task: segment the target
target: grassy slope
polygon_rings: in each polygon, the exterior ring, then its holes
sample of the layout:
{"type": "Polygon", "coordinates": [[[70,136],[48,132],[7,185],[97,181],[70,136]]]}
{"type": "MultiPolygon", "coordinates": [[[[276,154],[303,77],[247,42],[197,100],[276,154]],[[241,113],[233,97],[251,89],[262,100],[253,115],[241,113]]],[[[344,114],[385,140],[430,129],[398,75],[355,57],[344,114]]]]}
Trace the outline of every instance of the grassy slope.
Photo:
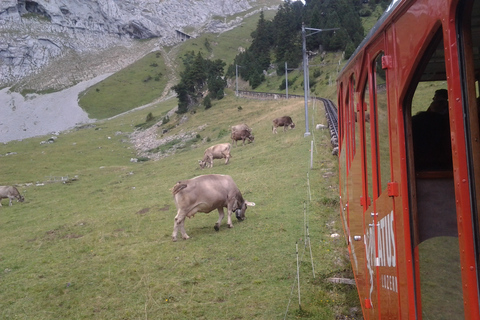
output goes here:
{"type": "Polygon", "coordinates": [[[89,114],[90,118],[99,119],[104,119],[130,110],[148,103],[160,96],[168,80],[168,75],[164,60],[160,51],[156,51],[149,54],[142,59],[125,68],[119,72],[112,75],[105,80],[91,87],[80,95],[79,103],[82,108],[89,114]]]}
{"type": "MultiPolygon", "coordinates": [[[[338,314],[348,315],[350,306],[357,304],[356,291],[341,285],[328,285],[324,278],[331,275],[344,276],[348,265],[344,239],[331,239],[329,234],[342,231],[338,220],[336,158],[330,155],[329,135],[327,131],[315,131],[314,168],[309,170],[310,138],[304,138],[303,100],[263,101],[236,99],[231,93],[208,111],[200,110],[185,123],[171,132],[198,130],[201,125],[207,125],[200,135],[211,140],[156,162],[130,163],[134,153],[127,140],[127,134],[150,113],[162,113],[163,104],[136,112],[81,130],[63,134],[52,144],[40,144],[42,137],[0,145],[0,154],[17,153],[2,157],[2,184],[44,182],[59,176],[79,177],[72,183],[47,183],[43,186],[23,186],[19,188],[27,201],[0,209],[0,231],[3,239],[0,245],[0,313],[2,318],[51,319],[123,319],[149,318],[156,319],[270,319],[283,317],[290,298],[292,302],[287,319],[304,314],[316,319],[332,319],[338,314]],[[227,230],[225,220],[219,232],[212,230],[218,213],[200,214],[186,222],[186,229],[192,239],[175,243],[170,240],[175,209],[170,189],[176,181],[208,173],[231,174],[247,200],[256,202],[257,207],[247,209],[247,220],[227,230]],[[231,163],[226,166],[217,160],[213,169],[199,170],[196,163],[208,145],[228,141],[228,137],[218,138],[220,131],[244,120],[252,126],[256,137],[254,144],[233,148],[231,163]],[[309,254],[303,248],[304,201],[308,199],[308,183],[311,187],[312,201],[306,201],[316,278],[312,279],[309,254]],[[289,113],[298,122],[295,130],[275,135],[271,134],[271,118],[289,113]],[[300,240],[302,299],[302,313],[298,309],[296,290],[290,295],[296,270],[295,245],[300,240]]],[[[318,122],[324,122],[322,107],[310,112],[318,122]]]]}
{"type": "MultiPolygon", "coordinates": [[[[239,27],[220,34],[207,33],[171,48],[165,48],[165,54],[171,55],[177,70],[168,70],[165,62],[165,58],[160,51],[153,52],[129,66],[83,92],[79,98],[79,105],[94,119],[105,119],[151,102],[158,98],[165,88],[169,79],[173,77],[170,72],[174,72],[177,77],[183,66],[182,58],[188,51],[201,52],[204,57],[212,60],[221,59],[225,62],[227,68],[237,54],[240,47],[247,48],[251,43],[250,34],[255,30],[260,13],[256,13],[246,18],[239,27]],[[210,45],[210,51],[205,45],[207,41],[210,45]]],[[[273,19],[275,11],[264,11],[265,19],[273,19]]],[[[277,3],[278,1],[270,0],[264,2],[268,4],[277,3]]]]}
{"type": "MultiPolygon", "coordinates": [[[[157,162],[131,163],[130,159],[136,156],[127,135],[151,113],[160,118],[177,103],[174,99],[107,121],[98,122],[97,126],[63,134],[52,144],[40,144],[44,137],[0,145],[2,184],[23,184],[19,189],[26,197],[26,202],[0,208],[0,230],[3,240],[0,244],[0,314],[2,318],[49,319],[55,318],[84,319],[270,319],[283,318],[290,302],[287,320],[302,316],[314,319],[355,318],[350,308],[359,306],[355,288],[325,282],[325,277],[350,276],[344,239],[332,239],[329,234],[342,232],[338,217],[337,160],[331,154],[328,131],[313,131],[315,145],[313,168],[309,170],[310,138],[304,138],[303,100],[275,101],[260,101],[234,98],[232,91],[227,91],[227,98],[215,102],[210,111],[200,110],[184,124],[171,130],[166,135],[197,131],[203,141],[157,162]],[[219,232],[212,230],[218,213],[200,214],[185,223],[191,240],[172,243],[170,237],[176,212],[170,189],[176,181],[208,173],[231,174],[246,198],[258,205],[247,210],[247,220],[228,230],[224,221],[219,232]],[[228,141],[227,131],[230,125],[246,121],[254,129],[255,143],[244,147],[233,147],[231,163],[226,166],[217,160],[213,169],[199,170],[197,163],[205,148],[213,144],[228,141]],[[291,115],[298,125],[295,130],[275,135],[271,134],[271,119],[286,114],[291,115]],[[295,242],[300,244],[302,311],[298,307],[298,297],[294,281],[296,273],[295,242]],[[309,252],[304,246],[304,202],[306,207],[316,278],[312,277],[309,252]],[[60,175],[79,179],[71,183],[47,183],[60,175]],[[41,186],[24,186],[29,182],[46,184],[41,186]],[[309,202],[308,185],[313,196],[309,202]]],[[[204,49],[205,37],[212,45],[211,58],[234,59],[239,41],[234,32],[252,32],[259,17],[254,17],[249,23],[222,35],[206,35],[187,42],[178,49],[177,58],[188,50],[204,49]]],[[[335,88],[329,80],[339,58],[336,54],[326,57],[332,60],[318,79],[315,94],[335,99],[335,88]]],[[[323,109],[318,106],[308,113],[318,122],[325,123],[323,109]]],[[[282,79],[275,79],[261,91],[276,91],[282,79]]],[[[90,92],[95,95],[116,87],[112,82],[90,92]]],[[[303,94],[300,76],[290,93],[303,94]]],[[[98,118],[111,116],[110,111],[94,105],[93,112],[104,112],[98,118]]],[[[177,123],[178,119],[171,119],[167,126],[177,123]]]]}

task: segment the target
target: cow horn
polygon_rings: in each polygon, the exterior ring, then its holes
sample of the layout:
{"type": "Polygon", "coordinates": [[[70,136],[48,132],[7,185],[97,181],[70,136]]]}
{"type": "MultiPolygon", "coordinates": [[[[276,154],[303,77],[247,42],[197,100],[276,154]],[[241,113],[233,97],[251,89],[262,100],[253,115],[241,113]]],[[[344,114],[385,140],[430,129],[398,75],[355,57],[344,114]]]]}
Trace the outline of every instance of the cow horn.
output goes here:
{"type": "Polygon", "coordinates": [[[252,206],[252,207],[256,205],[254,202],[245,201],[245,202],[247,205],[248,206],[252,206]]]}

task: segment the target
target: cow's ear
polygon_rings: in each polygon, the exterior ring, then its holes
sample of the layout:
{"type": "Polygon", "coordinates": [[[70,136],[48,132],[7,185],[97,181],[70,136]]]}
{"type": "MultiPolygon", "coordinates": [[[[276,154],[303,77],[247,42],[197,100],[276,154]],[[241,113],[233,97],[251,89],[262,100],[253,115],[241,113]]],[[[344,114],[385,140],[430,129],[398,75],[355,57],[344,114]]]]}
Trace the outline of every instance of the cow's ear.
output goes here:
{"type": "Polygon", "coordinates": [[[248,206],[252,206],[252,207],[256,205],[254,202],[245,201],[245,202],[247,205],[248,206]]]}

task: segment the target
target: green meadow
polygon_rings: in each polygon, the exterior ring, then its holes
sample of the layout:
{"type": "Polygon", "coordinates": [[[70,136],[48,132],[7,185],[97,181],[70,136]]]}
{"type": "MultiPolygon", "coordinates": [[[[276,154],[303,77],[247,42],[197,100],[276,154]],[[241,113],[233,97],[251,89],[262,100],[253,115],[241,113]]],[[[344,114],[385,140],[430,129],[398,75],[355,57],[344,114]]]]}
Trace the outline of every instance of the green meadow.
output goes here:
{"type": "MultiPolygon", "coordinates": [[[[242,26],[220,35],[206,34],[177,46],[156,51],[80,94],[80,105],[98,122],[61,133],[52,143],[45,143],[51,135],[0,144],[0,185],[17,185],[26,201],[9,207],[6,199],[0,210],[0,319],[362,319],[356,286],[328,282],[329,278],[353,278],[339,215],[337,157],[332,155],[329,130],[315,130],[316,123],[326,124],[323,104],[309,104],[310,136],[305,136],[304,100],[300,99],[262,101],[236,97],[231,85],[223,100],[214,100],[212,108],[206,110],[202,107],[181,116],[174,114],[163,126],[158,122],[177,105],[177,98],[158,100],[178,74],[183,54],[192,50],[202,52],[206,58],[219,59],[231,63],[239,47],[248,47],[250,33],[255,29],[258,14],[246,19],[242,26]],[[172,242],[171,237],[176,210],[171,190],[176,181],[213,173],[231,175],[245,198],[257,204],[247,209],[245,222],[233,220],[234,228],[227,228],[226,217],[217,233],[213,227],[218,218],[218,212],[198,213],[184,224],[190,239],[172,242]],[[199,169],[198,162],[208,146],[229,141],[229,127],[246,122],[253,130],[255,142],[233,148],[229,165],[216,159],[212,169],[199,169]],[[150,152],[160,153],[162,159],[155,161],[140,156],[131,141],[132,132],[157,125],[156,139],[172,139],[150,152]],[[295,129],[272,134],[272,119],[289,114],[297,125],[295,129]],[[131,110],[152,103],[147,108],[131,110]]],[[[311,94],[335,100],[335,80],[341,53],[314,58],[317,70],[311,94]]],[[[290,94],[303,94],[303,79],[299,70],[289,73],[290,94]]],[[[257,91],[280,92],[281,77],[270,77],[257,91]]],[[[273,12],[265,12],[266,18],[273,18],[273,12]]]]}
{"type": "MultiPolygon", "coordinates": [[[[304,103],[302,99],[262,101],[236,98],[231,90],[209,110],[199,109],[180,125],[176,117],[167,124],[174,127],[164,135],[194,132],[201,137],[198,141],[158,161],[130,162],[137,155],[128,137],[150,112],[156,117],[171,108],[171,101],[82,128],[61,133],[53,143],[42,143],[50,136],[33,138],[0,145],[2,184],[16,184],[26,200],[9,207],[6,200],[0,210],[0,315],[2,319],[271,319],[304,317],[314,319],[353,318],[358,312],[358,297],[353,286],[327,282],[328,277],[352,277],[338,211],[337,158],[331,155],[329,130],[315,130],[312,122],[312,134],[305,138],[304,103]],[[225,219],[217,233],[213,227],[218,217],[216,211],[207,214],[199,213],[184,224],[191,239],[172,242],[171,237],[176,209],[170,189],[179,180],[210,173],[231,174],[246,199],[257,204],[247,209],[245,222],[234,221],[234,228],[228,230],[225,219]],[[247,122],[253,129],[256,142],[232,148],[232,159],[228,165],[217,159],[213,168],[202,170],[197,166],[205,148],[213,144],[229,141],[229,125],[247,122]],[[286,114],[291,115],[297,125],[295,129],[272,135],[271,119],[286,114]],[[297,242],[299,247],[300,304],[297,285],[297,242]],[[341,238],[331,238],[334,233],[340,234],[341,238]],[[307,226],[310,244],[305,237],[307,226]]],[[[310,113],[316,123],[325,123],[323,105],[311,106],[310,113]]]]}

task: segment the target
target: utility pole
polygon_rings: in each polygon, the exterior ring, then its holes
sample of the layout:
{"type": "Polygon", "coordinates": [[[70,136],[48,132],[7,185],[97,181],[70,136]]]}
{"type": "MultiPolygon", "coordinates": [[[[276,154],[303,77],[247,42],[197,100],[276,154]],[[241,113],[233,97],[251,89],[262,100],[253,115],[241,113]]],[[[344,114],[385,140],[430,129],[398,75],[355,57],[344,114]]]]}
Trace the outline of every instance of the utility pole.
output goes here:
{"type": "Polygon", "coordinates": [[[286,89],[286,98],[288,101],[288,73],[287,62],[285,62],[285,73],[286,89]]]}
{"type": "Polygon", "coordinates": [[[305,137],[310,135],[308,123],[308,90],[309,90],[307,82],[308,74],[308,69],[307,62],[308,60],[306,54],[306,39],[305,41],[306,35],[305,26],[303,22],[302,25],[302,54],[303,58],[304,78],[304,97],[305,119],[305,126],[306,130],[304,136],[305,137]]]}
{"type": "Polygon", "coordinates": [[[321,29],[309,28],[305,27],[304,23],[302,23],[302,53],[303,57],[304,79],[304,89],[305,111],[305,126],[306,130],[304,136],[305,137],[310,136],[308,121],[308,105],[309,83],[308,60],[306,52],[306,37],[320,32],[327,31],[334,31],[340,28],[321,29]],[[315,31],[307,35],[305,30],[315,31]]]}

